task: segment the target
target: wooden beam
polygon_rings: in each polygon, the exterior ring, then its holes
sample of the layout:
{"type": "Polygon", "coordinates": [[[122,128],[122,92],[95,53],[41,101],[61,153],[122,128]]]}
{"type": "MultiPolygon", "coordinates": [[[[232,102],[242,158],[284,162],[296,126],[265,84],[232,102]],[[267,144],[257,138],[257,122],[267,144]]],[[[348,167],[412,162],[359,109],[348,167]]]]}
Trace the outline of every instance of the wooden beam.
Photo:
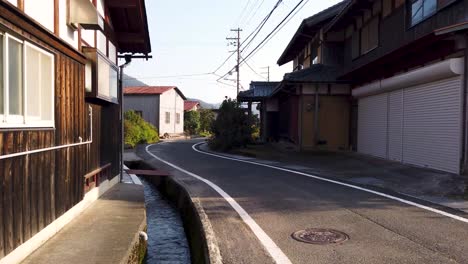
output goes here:
{"type": "Polygon", "coordinates": [[[18,0],[17,3],[18,10],[19,9],[23,11],[24,11],[24,0],[18,0]]]}
{"type": "Polygon", "coordinates": [[[120,32],[116,32],[117,37],[117,41],[120,43],[145,43],[145,39],[144,36],[140,33],[132,33],[120,32]]]}
{"type": "Polygon", "coordinates": [[[136,0],[115,0],[113,1],[107,1],[107,6],[110,8],[134,8],[138,5],[136,0]]]}
{"type": "MultiPolygon", "coordinates": [[[[59,4],[59,0],[54,0],[54,34],[57,36],[59,36],[59,4]]],[[[68,10],[69,4],[69,0],[67,0],[67,8],[68,10]]],[[[67,18],[68,16],[68,12],[70,11],[66,10],[67,14],[67,18]]]]}

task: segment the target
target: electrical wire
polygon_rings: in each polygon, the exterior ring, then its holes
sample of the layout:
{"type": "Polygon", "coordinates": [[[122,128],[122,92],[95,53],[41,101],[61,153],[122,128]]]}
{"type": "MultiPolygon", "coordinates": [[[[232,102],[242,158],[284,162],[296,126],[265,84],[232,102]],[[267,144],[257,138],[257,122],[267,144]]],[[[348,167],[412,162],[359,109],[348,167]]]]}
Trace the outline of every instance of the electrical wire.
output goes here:
{"type": "MultiPolygon", "coordinates": [[[[282,28],[285,26],[281,26],[285,23],[286,20],[288,22],[292,19],[288,19],[291,15],[292,14],[296,15],[305,5],[309,0],[300,0],[300,1],[283,19],[263,40],[246,56],[239,62],[239,67],[246,61],[249,59],[260,50],[265,46],[263,44],[270,40],[272,36],[280,27],[282,28]],[[296,9],[305,1],[306,1],[302,7],[296,12],[295,13],[296,9]]],[[[233,68],[224,75],[217,80],[219,80],[223,78],[233,70],[237,68],[236,67],[235,65],[233,68]]],[[[293,15],[291,18],[294,17],[293,15]]]]}
{"type": "Polygon", "coordinates": [[[281,31],[281,29],[289,23],[294,17],[297,13],[301,11],[304,6],[310,1],[308,0],[306,0],[302,6],[297,10],[296,11],[280,28],[272,35],[270,37],[257,51],[253,53],[251,57],[252,57],[266,45],[277,33],[281,31]]]}
{"type": "MultiPolygon", "coordinates": [[[[246,56],[244,58],[241,62],[248,60],[256,50],[258,50],[263,43],[265,43],[270,36],[284,23],[305,0],[300,0],[300,1],[288,14],[265,38],[246,56]]],[[[307,0],[306,4],[307,2],[310,0],[307,0]]]]}
{"type": "MultiPolygon", "coordinates": [[[[278,0],[278,1],[272,9],[267,15],[251,33],[245,38],[243,42],[245,42],[247,41],[253,36],[252,40],[247,43],[246,46],[241,52],[250,45],[253,40],[258,34],[271,16],[276,8],[277,8],[282,1],[283,0],[278,0]],[[256,34],[255,35],[255,36],[252,35],[256,34]]],[[[235,53],[232,53],[212,72],[215,73],[225,65],[230,58],[232,58],[235,53]]],[[[262,1],[262,5],[263,3],[264,0],[262,1]]]]}
{"type": "Polygon", "coordinates": [[[267,80],[267,78],[266,78],[257,72],[245,61],[245,64],[249,67],[247,68],[251,68],[249,69],[258,76],[262,78],[263,79],[267,80]]]}

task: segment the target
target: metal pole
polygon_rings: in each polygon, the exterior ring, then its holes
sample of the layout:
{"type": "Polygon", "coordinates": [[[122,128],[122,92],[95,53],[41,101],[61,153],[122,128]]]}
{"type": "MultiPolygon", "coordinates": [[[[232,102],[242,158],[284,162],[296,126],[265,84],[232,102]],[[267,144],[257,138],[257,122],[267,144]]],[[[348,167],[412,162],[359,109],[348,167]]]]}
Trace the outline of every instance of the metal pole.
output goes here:
{"type": "Polygon", "coordinates": [[[119,83],[118,87],[120,90],[120,99],[119,103],[120,113],[121,139],[120,168],[120,178],[119,182],[122,182],[124,169],[124,163],[123,159],[124,147],[125,146],[124,141],[124,128],[123,97],[124,94],[123,89],[123,69],[131,63],[131,56],[126,56],[125,59],[126,62],[122,65],[119,66],[119,83]]]}
{"type": "Polygon", "coordinates": [[[237,95],[239,94],[240,90],[240,31],[241,31],[239,27],[237,30],[237,64],[237,95]]]}
{"type": "Polygon", "coordinates": [[[236,67],[237,77],[237,95],[239,94],[240,90],[240,45],[241,47],[240,38],[240,32],[243,30],[239,28],[236,29],[231,29],[231,31],[236,31],[237,33],[237,37],[233,38],[225,38],[228,40],[234,40],[236,41],[237,49],[235,52],[237,52],[237,63],[236,67]]]}

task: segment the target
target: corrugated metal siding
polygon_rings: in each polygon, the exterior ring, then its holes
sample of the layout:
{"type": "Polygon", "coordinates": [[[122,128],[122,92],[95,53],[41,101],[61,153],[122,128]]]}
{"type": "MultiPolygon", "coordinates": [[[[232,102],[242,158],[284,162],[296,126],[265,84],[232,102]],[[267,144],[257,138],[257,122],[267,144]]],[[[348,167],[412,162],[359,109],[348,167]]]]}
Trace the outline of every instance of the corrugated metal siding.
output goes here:
{"type": "Polygon", "coordinates": [[[133,110],[138,111],[142,111],[143,119],[152,124],[159,130],[159,99],[160,95],[124,95],[123,105],[124,111],[133,110]]]}
{"type": "Polygon", "coordinates": [[[388,109],[388,159],[396,161],[402,161],[402,150],[403,116],[403,90],[399,90],[394,92],[389,93],[388,98],[389,102],[388,109]]]}
{"type": "Polygon", "coordinates": [[[460,161],[461,123],[461,78],[457,77],[411,88],[405,90],[404,106],[405,112],[404,120],[403,153],[403,162],[442,170],[457,173],[459,172],[460,161]]]}
{"type": "Polygon", "coordinates": [[[376,95],[363,98],[359,100],[358,119],[358,151],[365,154],[385,158],[387,157],[387,105],[388,103],[387,94],[383,94],[379,95],[376,95]]]}

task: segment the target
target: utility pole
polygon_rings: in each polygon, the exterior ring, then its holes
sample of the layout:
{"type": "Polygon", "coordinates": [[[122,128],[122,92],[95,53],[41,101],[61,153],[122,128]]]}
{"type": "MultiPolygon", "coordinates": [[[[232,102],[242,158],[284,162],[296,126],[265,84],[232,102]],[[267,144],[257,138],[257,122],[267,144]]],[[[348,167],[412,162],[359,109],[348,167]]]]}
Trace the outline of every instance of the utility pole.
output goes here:
{"type": "Polygon", "coordinates": [[[268,67],[262,67],[262,69],[267,69],[267,72],[263,72],[260,74],[267,74],[267,81],[270,82],[270,66],[266,66],[268,67]]]}
{"type": "Polygon", "coordinates": [[[240,32],[243,30],[239,28],[235,29],[231,29],[231,31],[236,32],[237,32],[237,37],[231,38],[225,38],[228,40],[235,40],[234,45],[236,45],[237,49],[238,50],[234,51],[232,52],[237,52],[237,63],[236,67],[237,77],[237,94],[239,94],[240,88],[240,45],[241,47],[240,38],[240,32]]]}

